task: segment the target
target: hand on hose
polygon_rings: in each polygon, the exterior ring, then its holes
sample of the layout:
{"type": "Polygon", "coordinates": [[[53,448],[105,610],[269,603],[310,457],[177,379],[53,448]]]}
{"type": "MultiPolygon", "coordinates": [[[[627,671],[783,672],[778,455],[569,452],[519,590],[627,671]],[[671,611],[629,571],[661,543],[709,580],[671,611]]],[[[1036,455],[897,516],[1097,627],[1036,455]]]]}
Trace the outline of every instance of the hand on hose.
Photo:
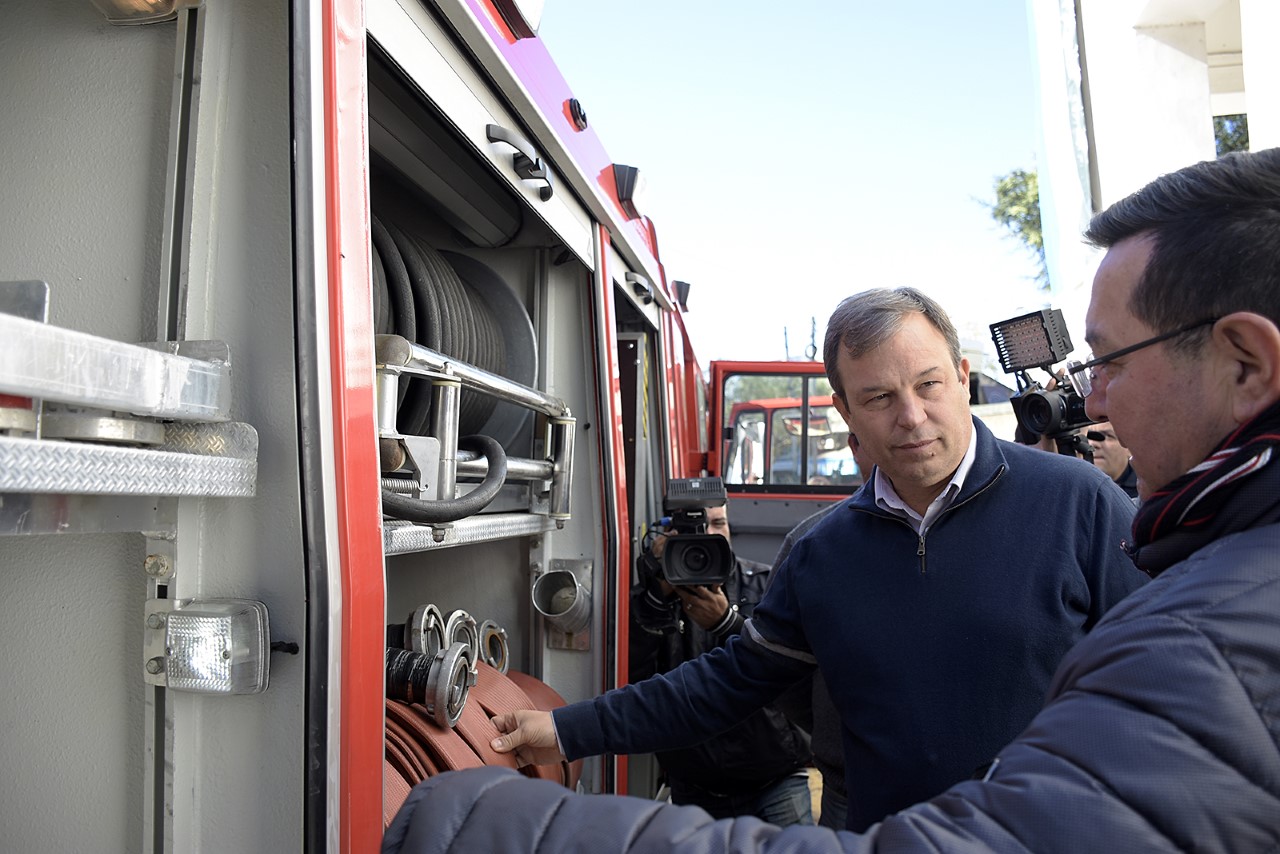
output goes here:
{"type": "Polygon", "coordinates": [[[496,729],[505,734],[492,740],[491,746],[498,753],[514,753],[518,767],[534,764],[547,765],[559,763],[565,759],[558,746],[551,713],[533,710],[520,710],[495,716],[490,720],[496,729]]]}
{"type": "Polygon", "coordinates": [[[720,585],[710,586],[682,586],[673,588],[681,600],[684,613],[705,630],[710,630],[722,621],[729,608],[729,603],[720,585]]]}

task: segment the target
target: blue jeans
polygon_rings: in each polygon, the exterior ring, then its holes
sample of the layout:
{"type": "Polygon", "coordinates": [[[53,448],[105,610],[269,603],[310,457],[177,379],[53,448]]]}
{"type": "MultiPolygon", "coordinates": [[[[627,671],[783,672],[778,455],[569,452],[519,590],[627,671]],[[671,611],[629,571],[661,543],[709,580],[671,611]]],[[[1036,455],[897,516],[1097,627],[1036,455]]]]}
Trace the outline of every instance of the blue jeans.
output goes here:
{"type": "Polygon", "coordinates": [[[819,825],[835,830],[845,830],[848,804],[846,795],[832,786],[826,785],[827,778],[825,776],[820,808],[819,825]]]}
{"type": "Polygon", "coordinates": [[[704,809],[715,819],[751,815],[774,825],[813,824],[808,778],[804,772],[798,772],[781,779],[762,790],[747,795],[725,796],[692,791],[673,782],[672,787],[672,802],[681,805],[695,805],[704,809]]]}

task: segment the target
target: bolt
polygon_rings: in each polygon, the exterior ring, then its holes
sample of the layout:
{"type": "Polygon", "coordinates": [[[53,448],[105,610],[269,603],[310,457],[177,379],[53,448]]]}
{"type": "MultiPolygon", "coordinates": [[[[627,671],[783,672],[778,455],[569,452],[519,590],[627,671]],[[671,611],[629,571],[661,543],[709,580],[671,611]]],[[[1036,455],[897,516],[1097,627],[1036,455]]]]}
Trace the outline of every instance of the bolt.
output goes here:
{"type": "Polygon", "coordinates": [[[445,540],[447,529],[440,527],[434,527],[432,530],[432,537],[434,542],[439,543],[443,542],[445,540]]]}
{"type": "Polygon", "coordinates": [[[167,578],[171,575],[173,570],[171,562],[167,556],[159,554],[150,554],[145,558],[143,567],[146,574],[154,578],[167,578]]]}
{"type": "Polygon", "coordinates": [[[161,615],[157,613],[152,613],[147,618],[146,624],[148,628],[155,630],[162,629],[165,625],[165,618],[161,615]]]}
{"type": "Polygon", "coordinates": [[[156,675],[164,671],[165,667],[164,659],[159,657],[150,658],[146,663],[145,668],[148,674],[156,675]]]}

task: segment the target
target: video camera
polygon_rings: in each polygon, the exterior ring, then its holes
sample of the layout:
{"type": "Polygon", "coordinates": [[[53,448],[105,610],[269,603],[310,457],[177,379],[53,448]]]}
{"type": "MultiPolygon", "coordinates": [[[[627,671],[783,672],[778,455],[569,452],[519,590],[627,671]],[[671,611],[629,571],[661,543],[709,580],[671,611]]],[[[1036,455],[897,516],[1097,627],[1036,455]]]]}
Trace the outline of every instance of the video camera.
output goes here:
{"type": "Polygon", "coordinates": [[[1003,370],[1016,375],[1018,390],[1010,399],[1016,418],[1023,429],[1033,434],[1053,438],[1060,453],[1080,456],[1089,461],[1093,458],[1092,445],[1078,432],[1079,428],[1095,423],[1085,412],[1085,399],[1070,383],[1052,373],[1051,366],[1066,357],[1073,348],[1061,311],[1056,309],[1042,310],[989,325],[1003,370]],[[1061,387],[1049,389],[1032,380],[1026,370],[1037,366],[1051,375],[1061,387]]]}
{"type": "Polygon", "coordinates": [[[707,534],[707,508],[725,505],[727,497],[723,482],[719,477],[670,479],[663,501],[663,513],[670,518],[670,527],[680,535],[668,538],[662,555],[661,565],[663,577],[671,586],[722,585],[727,580],[734,564],[734,555],[727,539],[718,534],[707,534]]]}

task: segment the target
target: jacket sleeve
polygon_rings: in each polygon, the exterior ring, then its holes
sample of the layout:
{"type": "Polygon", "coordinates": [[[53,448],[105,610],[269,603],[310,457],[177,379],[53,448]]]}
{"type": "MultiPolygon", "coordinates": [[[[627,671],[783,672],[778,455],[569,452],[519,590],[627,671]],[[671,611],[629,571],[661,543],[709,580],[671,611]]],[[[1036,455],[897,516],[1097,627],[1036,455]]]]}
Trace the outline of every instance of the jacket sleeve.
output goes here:
{"type": "Polygon", "coordinates": [[[728,644],[687,662],[668,672],[553,711],[554,725],[567,758],[573,759],[604,753],[628,754],[680,748],[696,744],[731,727],[771,701],[813,669],[813,662],[782,655],[754,641],[749,620],[744,634],[730,638],[728,644]]]}

